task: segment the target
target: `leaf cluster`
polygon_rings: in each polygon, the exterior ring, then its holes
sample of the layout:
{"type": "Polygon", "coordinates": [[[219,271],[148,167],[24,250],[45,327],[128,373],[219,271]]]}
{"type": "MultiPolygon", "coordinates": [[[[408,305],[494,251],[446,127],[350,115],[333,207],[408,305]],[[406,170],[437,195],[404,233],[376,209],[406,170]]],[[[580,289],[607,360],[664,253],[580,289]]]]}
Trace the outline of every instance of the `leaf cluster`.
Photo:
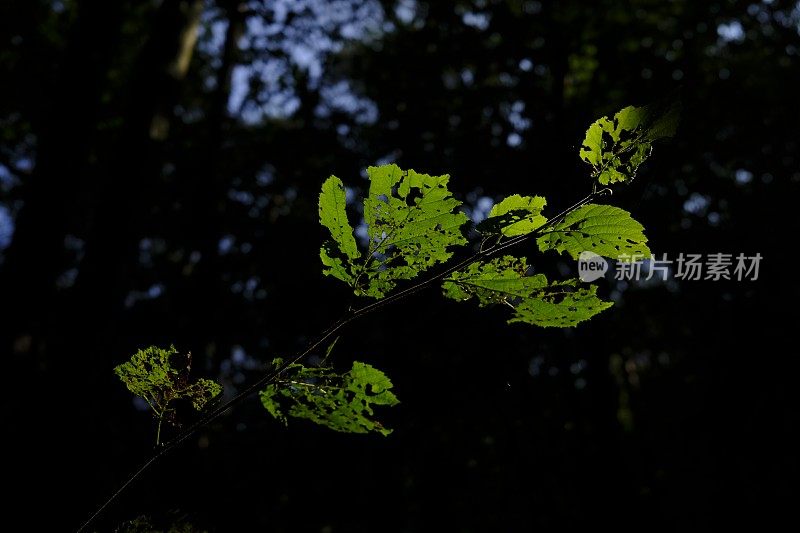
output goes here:
{"type": "MultiPolygon", "coordinates": [[[[565,254],[577,259],[584,251],[621,261],[651,257],[643,227],[625,209],[591,202],[600,195],[596,187],[631,181],[642,163],[651,155],[653,142],[675,134],[678,110],[674,104],[642,107],[625,107],[611,118],[603,117],[589,127],[579,155],[592,168],[593,194],[571,208],[554,215],[546,214],[547,200],[540,196],[511,195],[494,205],[485,220],[473,228],[448,186],[450,177],[423,174],[391,164],[367,168],[369,188],[362,205],[366,239],[360,246],[349,218],[346,188],[340,179],[333,175],[323,183],[318,203],[320,224],[331,234],[320,250],[323,273],[347,284],[355,295],[379,300],[387,297],[398,285],[450,260],[456,248],[469,244],[465,234],[480,234],[479,253],[417,285],[421,287],[439,280],[444,297],[458,301],[474,300],[482,307],[497,305],[512,309],[508,323],[522,323],[545,327],[572,327],[613,306],[600,298],[596,287],[577,278],[553,279],[535,271],[526,258],[530,250],[518,255],[498,255],[498,251],[534,241],[539,252],[565,254]]],[[[260,393],[262,405],[273,417],[286,423],[289,417],[306,419],[339,432],[388,434],[392,432],[374,418],[374,407],[399,404],[388,376],[374,367],[357,361],[343,374],[327,366],[305,367],[297,359],[288,363],[275,359],[276,375],[260,393]]],[[[197,410],[221,392],[219,385],[210,380],[188,381],[188,365],[181,371],[172,366],[177,350],[151,347],[136,353],[130,361],[114,369],[132,393],[144,398],[161,418],[174,400],[189,399],[197,410]]]]}

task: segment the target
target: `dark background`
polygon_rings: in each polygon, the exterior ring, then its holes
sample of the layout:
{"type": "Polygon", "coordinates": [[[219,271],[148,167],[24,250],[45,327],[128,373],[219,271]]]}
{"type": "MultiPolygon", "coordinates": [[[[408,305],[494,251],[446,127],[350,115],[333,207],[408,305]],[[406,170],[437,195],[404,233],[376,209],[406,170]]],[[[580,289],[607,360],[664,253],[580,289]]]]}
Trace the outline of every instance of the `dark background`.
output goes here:
{"type": "Polygon", "coordinates": [[[317,197],[321,181],[334,172],[360,195],[366,166],[385,161],[433,174],[450,173],[452,188],[477,220],[491,201],[513,193],[546,195],[555,211],[589,192],[587,169],[576,155],[587,125],[602,115],[678,93],[683,103],[682,125],[674,142],[659,145],[635,182],[612,197],[646,226],[654,253],[762,253],[758,281],[692,281],[623,285],[603,280],[599,291],[619,304],[582,326],[564,331],[505,324],[506,311],[444,301],[435,290],[422,293],[348,327],[333,356],[345,368],[353,358],[372,363],[392,377],[402,404],[379,415],[395,432],[389,437],[338,434],[299,420],[282,428],[252,398],[195,436],[138,480],[103,516],[96,529],[106,532],[141,514],[162,525],[178,518],[210,531],[521,531],[608,527],[620,530],[685,530],[796,519],[798,459],[796,268],[800,69],[800,4],[794,1],[598,0],[589,1],[169,0],[5,0],[0,5],[0,344],[2,376],[4,522],[19,530],[73,530],[152,451],[154,424],[111,372],[136,349],[156,343],[194,352],[196,373],[222,381],[228,396],[257,377],[271,358],[294,353],[344,312],[350,300],[343,286],[320,275],[317,197]]]}

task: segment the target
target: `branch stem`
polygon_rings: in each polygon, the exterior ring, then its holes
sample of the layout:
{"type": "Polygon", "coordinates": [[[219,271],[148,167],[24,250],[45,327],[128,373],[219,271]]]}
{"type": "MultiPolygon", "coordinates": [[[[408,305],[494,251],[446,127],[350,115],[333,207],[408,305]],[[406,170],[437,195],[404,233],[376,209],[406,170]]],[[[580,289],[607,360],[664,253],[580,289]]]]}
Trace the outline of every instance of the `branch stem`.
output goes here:
{"type": "MultiPolygon", "coordinates": [[[[102,512],[122,494],[124,490],[154,463],[193,435],[200,429],[221,416],[267,384],[275,382],[281,373],[310,354],[352,321],[373,312],[386,305],[399,301],[444,279],[454,272],[482,258],[489,257],[538,235],[547,228],[559,223],[567,215],[598,197],[611,193],[611,189],[605,188],[590,194],[558,214],[532,233],[515,237],[503,242],[497,242],[489,248],[481,249],[465,259],[426,279],[387,297],[347,313],[323,332],[301,352],[264,374],[229,400],[214,408],[164,444],[117,488],[87,520],[77,529],[77,533],[83,532],[100,516],[102,512]]],[[[160,436],[161,419],[160,419],[157,443],[160,436]]]]}
{"type": "Polygon", "coordinates": [[[157,448],[160,444],[161,434],[162,425],[163,423],[164,412],[162,412],[158,414],[158,419],[156,437],[156,444],[157,448]]]}

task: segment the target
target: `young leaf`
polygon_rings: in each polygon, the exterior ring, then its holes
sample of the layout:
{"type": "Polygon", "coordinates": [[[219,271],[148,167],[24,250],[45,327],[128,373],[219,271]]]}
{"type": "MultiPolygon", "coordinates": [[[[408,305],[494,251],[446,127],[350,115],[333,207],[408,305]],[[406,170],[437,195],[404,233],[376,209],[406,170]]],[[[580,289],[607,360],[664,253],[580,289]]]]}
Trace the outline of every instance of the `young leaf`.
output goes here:
{"type": "Polygon", "coordinates": [[[539,196],[532,197],[528,196],[512,195],[492,207],[487,219],[480,223],[476,228],[481,234],[501,234],[508,237],[523,235],[533,232],[547,222],[547,218],[540,214],[546,205],[546,200],[539,196]]]}
{"type": "Polygon", "coordinates": [[[173,365],[180,356],[173,345],[168,350],[152,346],[134,354],[130,361],[115,367],[114,372],[132,393],[146,400],[159,421],[157,443],[160,438],[161,423],[165,418],[172,421],[174,413],[170,406],[176,400],[188,400],[197,411],[201,410],[211,400],[220,394],[222,387],[214,381],[206,379],[200,379],[193,382],[188,379],[191,366],[191,352],[185,355],[185,364],[179,369],[173,365]]]}
{"type": "Polygon", "coordinates": [[[576,260],[582,251],[590,251],[605,257],[625,261],[650,258],[652,254],[646,244],[647,240],[643,226],[631,217],[630,213],[617,207],[606,205],[587,204],[572,212],[536,240],[541,251],[554,250],[558,252],[567,252],[576,260]]]}
{"type": "Polygon", "coordinates": [[[602,185],[629,181],[633,179],[639,166],[651,154],[653,141],[673,136],[677,128],[679,111],[678,105],[666,106],[626,107],[615,114],[613,119],[603,117],[594,122],[588,129],[580,151],[580,158],[593,167],[592,176],[602,185]]]}
{"type": "MultiPolygon", "coordinates": [[[[297,418],[304,418],[337,431],[352,433],[366,433],[374,431],[386,436],[392,431],[373,419],[373,406],[392,406],[400,403],[391,390],[393,386],[390,380],[380,371],[365,363],[354,362],[350,371],[344,374],[336,374],[330,368],[308,367],[299,364],[291,365],[282,375],[280,381],[270,385],[260,393],[262,404],[273,417],[287,424],[285,405],[289,405],[288,415],[297,418]]],[[[281,365],[281,360],[274,360],[272,364],[281,365]]]]}
{"type": "Polygon", "coordinates": [[[347,218],[346,209],[346,198],[343,184],[339,178],[332,176],[323,183],[319,201],[319,215],[321,224],[331,232],[332,240],[324,243],[319,255],[325,268],[323,274],[333,276],[350,284],[355,280],[351,272],[351,264],[361,257],[353,234],[353,230],[347,218]]]}
{"type": "Polygon", "coordinates": [[[365,219],[368,226],[369,244],[368,259],[362,270],[356,290],[358,294],[381,298],[393,288],[398,280],[410,279],[438,263],[446,262],[452,255],[448,248],[467,243],[460,230],[467,220],[465,213],[453,213],[462,203],[453,198],[447,187],[449,175],[433,176],[417,173],[412,170],[404,171],[395,165],[385,165],[380,167],[370,167],[367,172],[371,182],[368,196],[364,202],[365,219]]]}
{"type": "Polygon", "coordinates": [[[588,319],[611,306],[611,302],[605,302],[596,297],[596,286],[582,287],[579,280],[571,280],[560,282],[549,282],[543,274],[527,276],[528,266],[525,259],[508,256],[504,256],[485,263],[472,263],[463,270],[455,272],[443,282],[443,292],[446,297],[461,301],[476,297],[481,307],[493,304],[504,304],[514,309],[515,314],[508,323],[522,322],[547,327],[570,327],[588,319]]]}

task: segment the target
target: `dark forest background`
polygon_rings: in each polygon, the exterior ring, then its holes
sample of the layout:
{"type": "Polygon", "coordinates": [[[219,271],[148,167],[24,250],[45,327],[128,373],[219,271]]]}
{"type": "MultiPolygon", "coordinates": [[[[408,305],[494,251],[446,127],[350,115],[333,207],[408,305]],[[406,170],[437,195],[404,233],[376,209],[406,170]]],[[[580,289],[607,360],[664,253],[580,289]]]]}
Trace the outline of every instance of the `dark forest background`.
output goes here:
{"type": "Polygon", "coordinates": [[[294,353],[345,311],[350,298],[335,280],[320,275],[317,199],[321,181],[334,172],[361,194],[365,167],[382,161],[452,178],[451,186],[476,221],[507,193],[543,194],[554,209],[568,205],[589,192],[587,169],[576,155],[586,127],[599,116],[678,94],[683,103],[682,127],[673,143],[659,145],[636,181],[616,192],[613,200],[646,226],[654,253],[762,253],[758,281],[602,282],[600,292],[618,301],[616,307],[577,329],[555,330],[504,324],[505,312],[446,302],[432,289],[348,327],[335,352],[335,363],[346,367],[354,357],[387,371],[403,404],[382,414],[391,437],[337,434],[298,420],[283,428],[253,398],[196,435],[132,486],[96,525],[102,532],[143,514],[162,524],[180,517],[207,531],[343,532],[404,531],[522,531],[609,527],[619,530],[680,530],[776,521],[796,512],[798,475],[797,297],[797,202],[800,183],[800,3],[795,1],[595,0],[578,1],[264,0],[5,0],[0,3],[0,348],[2,379],[4,522],[14,531],[75,529],[152,449],[154,422],[111,372],[138,347],[173,344],[194,354],[196,373],[223,381],[228,396],[257,377],[271,358],[294,353]]]}

